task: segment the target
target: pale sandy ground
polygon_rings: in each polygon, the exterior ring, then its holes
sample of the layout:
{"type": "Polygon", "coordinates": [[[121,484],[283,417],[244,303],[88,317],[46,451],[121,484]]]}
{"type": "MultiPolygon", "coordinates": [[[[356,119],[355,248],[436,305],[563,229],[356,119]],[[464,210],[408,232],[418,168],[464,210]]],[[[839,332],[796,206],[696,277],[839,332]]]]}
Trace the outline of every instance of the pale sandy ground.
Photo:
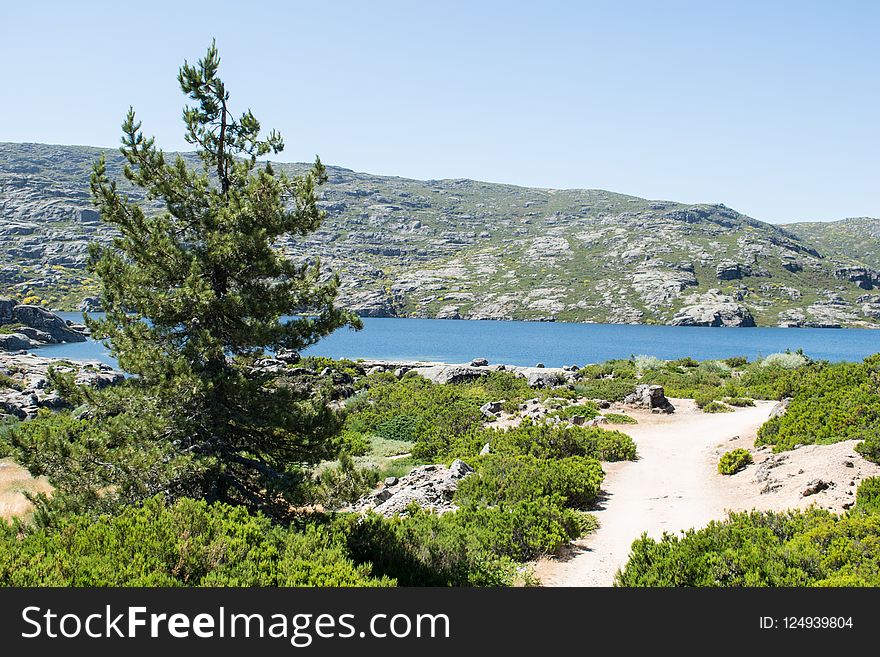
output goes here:
{"type": "Polygon", "coordinates": [[[840,511],[853,500],[857,483],[863,478],[880,474],[880,467],[865,460],[852,450],[856,440],[825,446],[806,446],[775,456],[767,450],[756,450],[753,445],[757,430],[768,418],[773,402],[757,402],[754,408],[737,409],[734,413],[706,414],[699,411],[691,400],[674,399],[675,414],[659,416],[627,410],[640,424],[613,426],[630,434],[638,444],[638,461],[605,464],[604,496],[596,513],[601,528],[564,553],[535,563],[535,573],[545,586],[611,586],[616,571],[626,563],[631,543],[645,532],[658,539],[663,533],[704,526],[711,520],[725,518],[727,510],[780,510],[790,508],[805,508],[812,504],[840,511]],[[755,463],[733,476],[718,475],[717,464],[721,453],[741,446],[753,452],[755,463]],[[807,497],[801,495],[808,482],[817,479],[834,482],[830,489],[807,497]],[[762,465],[769,458],[776,459],[762,465]]]}
{"type": "Polygon", "coordinates": [[[0,520],[7,521],[14,517],[22,517],[33,511],[32,506],[23,493],[28,492],[34,493],[43,492],[47,493],[51,492],[51,487],[43,477],[35,479],[23,468],[19,466],[10,459],[1,459],[0,464],[0,520]]]}

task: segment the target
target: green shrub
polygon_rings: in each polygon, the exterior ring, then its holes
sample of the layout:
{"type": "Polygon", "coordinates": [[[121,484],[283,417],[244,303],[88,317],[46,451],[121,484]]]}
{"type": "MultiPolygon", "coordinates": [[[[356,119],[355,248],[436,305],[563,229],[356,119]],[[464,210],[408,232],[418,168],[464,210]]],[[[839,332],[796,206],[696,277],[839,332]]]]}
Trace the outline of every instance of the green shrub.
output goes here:
{"type": "Polygon", "coordinates": [[[786,353],[775,353],[767,356],[761,362],[761,367],[778,367],[791,370],[800,368],[809,361],[802,353],[784,352],[786,353]]]}
{"type": "Polygon", "coordinates": [[[857,511],[872,513],[880,513],[880,477],[871,477],[862,480],[858,487],[855,507],[857,511]]]}
{"type": "Polygon", "coordinates": [[[536,423],[526,420],[516,427],[503,430],[485,430],[477,435],[471,441],[467,455],[472,455],[489,442],[492,454],[529,455],[542,459],[560,459],[572,456],[589,457],[608,462],[612,461],[631,460],[636,457],[636,446],[631,437],[621,432],[594,427],[564,426],[536,423]]]}
{"type": "Polygon", "coordinates": [[[670,365],[677,367],[690,368],[694,368],[699,367],[700,363],[694,359],[690,357],[686,357],[671,361],[670,360],[670,365]]]}
{"type": "Polygon", "coordinates": [[[596,417],[599,413],[598,406],[592,402],[568,405],[561,408],[550,414],[551,417],[558,417],[561,419],[569,420],[576,416],[581,416],[588,420],[596,417]]]}
{"type": "Polygon", "coordinates": [[[402,586],[499,586],[512,584],[517,576],[517,563],[531,560],[541,555],[552,553],[570,541],[579,537],[592,526],[589,516],[560,506],[556,501],[547,497],[510,504],[503,503],[493,507],[468,505],[455,512],[438,515],[412,508],[407,516],[386,519],[372,513],[363,518],[345,517],[348,550],[356,562],[372,564],[372,573],[394,579],[402,586]]]}
{"type": "Polygon", "coordinates": [[[701,410],[706,413],[722,413],[733,412],[733,409],[729,406],[723,403],[716,401],[712,401],[702,406],[701,410]]]}
{"type": "Polygon", "coordinates": [[[701,392],[702,391],[697,393],[693,397],[695,402],[698,408],[702,409],[706,406],[715,402],[716,400],[714,391],[701,392]]]}
{"type": "Polygon", "coordinates": [[[855,450],[861,454],[866,459],[876,463],[880,463],[880,433],[867,437],[861,442],[856,445],[855,450]]]}
{"type": "Polygon", "coordinates": [[[726,404],[731,406],[738,407],[754,407],[755,403],[753,399],[745,397],[725,397],[722,401],[726,404]]]}
{"type": "Polygon", "coordinates": [[[733,475],[753,462],[753,458],[748,450],[742,448],[739,448],[726,452],[721,458],[718,465],[718,473],[725,475],[733,475]]]}
{"type": "Polygon", "coordinates": [[[416,417],[405,415],[398,415],[382,422],[373,430],[376,435],[389,440],[412,442],[416,440],[422,419],[416,417]]]}
{"type": "Polygon", "coordinates": [[[633,361],[637,375],[641,376],[646,372],[652,370],[659,370],[666,366],[666,362],[654,356],[642,355],[633,357],[633,361]]]}
{"type": "Polygon", "coordinates": [[[682,537],[667,533],[658,541],[644,536],[633,543],[628,563],[615,577],[616,586],[683,586],[690,587],[751,586],[880,586],[880,513],[859,513],[840,516],[813,507],[806,511],[731,514],[725,521],[711,523],[703,529],[688,530],[682,537]]]}
{"type": "Polygon", "coordinates": [[[874,451],[875,441],[880,440],[880,396],[876,393],[880,382],[880,355],[867,358],[863,363],[812,364],[791,374],[792,399],[784,415],[769,421],[760,429],[756,444],[773,445],[776,452],[793,448],[797,444],[825,444],[851,439],[865,440],[859,447],[868,458],[874,451]]]}
{"type": "Polygon", "coordinates": [[[0,458],[4,458],[13,454],[14,450],[9,440],[13,429],[18,423],[18,419],[10,417],[4,419],[0,416],[0,458]]]}
{"type": "Polygon", "coordinates": [[[628,415],[615,413],[604,413],[603,415],[610,424],[637,424],[638,422],[633,418],[628,415]]]}
{"type": "Polygon", "coordinates": [[[598,493],[604,474],[598,461],[592,458],[575,456],[558,459],[541,459],[528,455],[491,455],[483,458],[476,473],[461,480],[455,497],[460,503],[492,506],[502,503],[513,503],[546,497],[557,500],[560,505],[565,507],[584,508],[593,502],[598,493]]]}
{"type": "Polygon", "coordinates": [[[597,399],[609,401],[622,401],[628,395],[633,393],[638,382],[634,379],[627,380],[609,379],[585,380],[574,385],[574,390],[579,396],[591,399],[597,399]]]}
{"type": "Polygon", "coordinates": [[[736,356],[725,359],[723,362],[730,367],[736,369],[742,368],[748,364],[748,358],[741,356],[736,356]]]}
{"type": "Polygon", "coordinates": [[[326,526],[310,525],[301,531],[274,526],[263,515],[250,515],[243,508],[182,498],[171,507],[154,497],[140,506],[128,507],[117,516],[68,516],[55,528],[23,531],[22,527],[8,527],[0,523],[0,586],[73,586],[80,587],[137,586],[393,586],[393,579],[372,576],[369,565],[356,563],[349,555],[345,544],[326,526]]]}

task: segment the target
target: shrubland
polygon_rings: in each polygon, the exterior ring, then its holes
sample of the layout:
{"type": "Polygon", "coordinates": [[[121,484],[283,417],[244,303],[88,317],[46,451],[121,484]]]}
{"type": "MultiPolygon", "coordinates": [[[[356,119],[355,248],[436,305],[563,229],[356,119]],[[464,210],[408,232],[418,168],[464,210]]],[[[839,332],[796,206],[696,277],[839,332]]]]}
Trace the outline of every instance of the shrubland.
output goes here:
{"type": "Polygon", "coordinates": [[[704,529],[688,530],[681,537],[667,533],[658,540],[644,536],[633,543],[628,563],[616,574],[615,583],[619,586],[880,586],[880,515],[877,502],[878,487],[876,478],[866,480],[861,484],[857,505],[844,515],[838,515],[814,507],[804,511],[733,513],[724,521],[712,522],[704,529]]]}

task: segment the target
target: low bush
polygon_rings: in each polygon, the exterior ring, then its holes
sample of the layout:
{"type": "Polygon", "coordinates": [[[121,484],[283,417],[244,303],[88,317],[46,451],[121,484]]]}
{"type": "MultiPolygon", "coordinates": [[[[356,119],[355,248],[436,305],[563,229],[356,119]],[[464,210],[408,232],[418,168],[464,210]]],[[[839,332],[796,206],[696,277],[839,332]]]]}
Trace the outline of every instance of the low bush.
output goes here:
{"type": "Polygon", "coordinates": [[[493,454],[528,455],[543,459],[560,459],[572,456],[590,457],[605,462],[628,460],[636,458],[636,445],[630,436],[621,432],[594,427],[562,426],[531,422],[527,420],[517,427],[504,430],[485,430],[478,435],[475,440],[471,440],[467,455],[472,455],[488,443],[493,454]]]}
{"type": "Polygon", "coordinates": [[[725,397],[722,401],[726,404],[731,406],[738,407],[754,407],[755,403],[753,399],[745,397],[725,397]]]}
{"type": "Polygon", "coordinates": [[[611,401],[622,401],[628,395],[634,392],[635,388],[638,383],[636,379],[596,379],[578,382],[574,387],[575,392],[580,396],[590,399],[595,399],[611,401]]]}
{"type": "Polygon", "coordinates": [[[562,507],[585,508],[595,500],[604,476],[601,466],[596,459],[579,456],[571,456],[559,459],[541,459],[528,455],[491,455],[483,458],[476,473],[461,480],[455,497],[460,503],[493,506],[502,503],[513,503],[546,497],[557,500],[562,507]]]}
{"type": "Polygon", "coordinates": [[[644,535],[633,543],[628,563],[615,576],[615,586],[705,587],[738,586],[880,586],[880,513],[852,513],[840,516],[815,508],[805,511],[731,514],[725,521],[711,523],[703,529],[686,531],[682,536],[667,533],[658,541],[644,535]]]}
{"type": "Polygon", "coordinates": [[[555,551],[595,526],[591,516],[564,507],[547,497],[511,503],[502,503],[492,507],[467,505],[455,512],[438,515],[413,507],[406,516],[386,519],[371,513],[362,519],[352,516],[343,519],[348,550],[357,563],[371,563],[373,574],[395,579],[402,586],[499,586],[512,584],[517,578],[518,564],[555,551]]]}
{"type": "Polygon", "coordinates": [[[0,586],[73,586],[77,587],[144,586],[387,586],[395,584],[390,578],[373,576],[369,564],[356,563],[347,552],[346,544],[327,526],[312,524],[300,531],[273,526],[266,516],[249,514],[243,508],[182,498],[170,507],[156,497],[139,506],[131,506],[114,516],[68,516],[52,529],[30,529],[0,524],[0,586]]]}
{"type": "Polygon", "coordinates": [[[871,513],[880,513],[880,477],[872,477],[861,480],[857,492],[857,502],[855,506],[856,511],[871,513]]]}
{"type": "Polygon", "coordinates": [[[637,420],[628,415],[615,413],[604,413],[603,415],[610,424],[616,424],[620,425],[625,424],[638,424],[637,420]]]}
{"type": "Polygon", "coordinates": [[[725,475],[731,475],[736,473],[744,468],[753,462],[753,458],[748,450],[742,448],[738,448],[727,452],[721,456],[718,466],[718,473],[725,475]]]}
{"type": "Polygon", "coordinates": [[[589,402],[569,405],[561,408],[550,414],[551,417],[558,417],[561,419],[569,420],[574,417],[578,416],[583,417],[588,420],[596,417],[599,413],[598,407],[595,403],[589,402]]]}
{"type": "Polygon", "coordinates": [[[851,439],[864,440],[858,448],[867,458],[878,457],[875,446],[880,439],[880,396],[877,391],[880,380],[880,354],[867,358],[863,363],[817,364],[798,371],[792,398],[784,415],[769,420],[759,431],[756,445],[773,445],[776,452],[793,448],[797,444],[825,444],[851,439]]]}
{"type": "Polygon", "coordinates": [[[706,413],[722,413],[733,412],[733,409],[729,406],[723,403],[716,401],[712,401],[702,406],[701,410],[706,413]]]}
{"type": "Polygon", "coordinates": [[[809,361],[802,353],[786,352],[784,353],[778,353],[770,354],[761,361],[761,367],[778,367],[791,370],[800,368],[809,361]]]}

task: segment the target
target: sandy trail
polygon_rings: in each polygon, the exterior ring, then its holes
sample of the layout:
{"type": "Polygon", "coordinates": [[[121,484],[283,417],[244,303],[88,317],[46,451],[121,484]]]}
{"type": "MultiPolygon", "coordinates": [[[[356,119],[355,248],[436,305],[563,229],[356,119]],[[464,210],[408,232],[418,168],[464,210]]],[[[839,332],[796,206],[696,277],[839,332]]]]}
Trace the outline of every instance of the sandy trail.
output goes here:
{"type": "Polygon", "coordinates": [[[737,409],[735,413],[705,414],[698,410],[693,401],[675,399],[676,412],[668,417],[628,411],[640,424],[615,426],[631,435],[638,445],[639,461],[604,464],[606,478],[603,485],[604,497],[596,514],[601,527],[593,534],[574,545],[569,554],[540,561],[536,566],[536,574],[546,586],[611,586],[616,571],[625,564],[631,543],[644,532],[654,537],[688,528],[704,526],[710,520],[723,518],[727,509],[738,508],[741,502],[734,488],[717,473],[718,448],[726,442],[740,446],[745,440],[751,445],[758,429],[768,418],[774,402],[756,402],[756,407],[737,409]]]}

